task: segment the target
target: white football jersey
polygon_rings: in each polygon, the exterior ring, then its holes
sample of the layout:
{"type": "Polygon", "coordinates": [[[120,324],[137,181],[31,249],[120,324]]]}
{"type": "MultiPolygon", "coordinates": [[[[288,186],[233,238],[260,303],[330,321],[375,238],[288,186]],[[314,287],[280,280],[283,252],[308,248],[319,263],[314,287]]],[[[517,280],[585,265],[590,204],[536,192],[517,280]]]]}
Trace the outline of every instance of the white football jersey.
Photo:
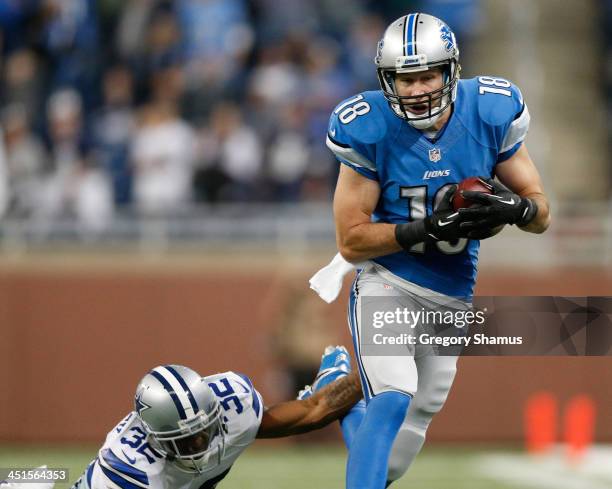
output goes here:
{"type": "Polygon", "coordinates": [[[213,489],[221,479],[225,477],[240,454],[254,441],[260,425],[264,408],[261,395],[256,391],[248,377],[231,371],[206,377],[205,379],[217,397],[222,409],[224,422],[226,427],[225,448],[220,464],[209,471],[201,474],[185,472],[160,454],[151,446],[147,435],[136,413],[132,412],[117,425],[107,436],[104,444],[79,481],[74,485],[72,489],[213,489]]]}

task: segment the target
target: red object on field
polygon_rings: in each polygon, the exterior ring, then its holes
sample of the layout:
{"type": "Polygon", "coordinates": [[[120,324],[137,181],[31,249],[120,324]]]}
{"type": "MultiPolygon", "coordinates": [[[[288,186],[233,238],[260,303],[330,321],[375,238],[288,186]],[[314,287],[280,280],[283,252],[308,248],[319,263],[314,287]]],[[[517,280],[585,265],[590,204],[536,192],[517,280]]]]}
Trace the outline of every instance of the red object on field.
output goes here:
{"type": "Polygon", "coordinates": [[[573,397],[569,402],[564,414],[564,439],[567,449],[567,457],[572,462],[577,462],[582,458],[586,451],[593,442],[596,410],[594,402],[591,397],[584,395],[573,397]]]}
{"type": "Polygon", "coordinates": [[[462,208],[467,208],[475,204],[474,202],[464,198],[461,194],[461,190],[470,191],[476,191],[489,194],[492,194],[492,186],[479,177],[469,177],[460,182],[452,200],[453,206],[455,210],[462,208]]]}
{"type": "Polygon", "coordinates": [[[556,440],[558,416],[558,404],[556,398],[551,394],[547,392],[538,392],[531,396],[525,404],[524,417],[525,436],[526,448],[529,453],[544,453],[551,449],[556,440]]]}

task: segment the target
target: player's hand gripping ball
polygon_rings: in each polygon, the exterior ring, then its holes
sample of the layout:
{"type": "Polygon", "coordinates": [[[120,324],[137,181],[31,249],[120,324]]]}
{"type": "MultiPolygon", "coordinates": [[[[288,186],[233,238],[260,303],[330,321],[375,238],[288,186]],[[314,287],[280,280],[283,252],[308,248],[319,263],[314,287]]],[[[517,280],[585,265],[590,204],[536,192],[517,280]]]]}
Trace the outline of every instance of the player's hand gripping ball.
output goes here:
{"type": "Polygon", "coordinates": [[[468,200],[462,195],[462,191],[475,191],[488,194],[493,194],[493,187],[480,177],[469,177],[459,183],[452,200],[454,210],[458,211],[461,208],[468,208],[479,204],[473,201],[468,200]]]}
{"type": "MultiPolygon", "coordinates": [[[[482,205],[463,196],[463,191],[470,191],[479,192],[487,194],[493,194],[493,187],[481,177],[468,177],[459,183],[452,200],[453,208],[457,211],[462,208],[480,207],[482,205]]],[[[482,240],[496,235],[504,228],[503,224],[492,228],[472,226],[470,222],[466,222],[461,225],[462,229],[469,230],[468,238],[482,240]]]]}

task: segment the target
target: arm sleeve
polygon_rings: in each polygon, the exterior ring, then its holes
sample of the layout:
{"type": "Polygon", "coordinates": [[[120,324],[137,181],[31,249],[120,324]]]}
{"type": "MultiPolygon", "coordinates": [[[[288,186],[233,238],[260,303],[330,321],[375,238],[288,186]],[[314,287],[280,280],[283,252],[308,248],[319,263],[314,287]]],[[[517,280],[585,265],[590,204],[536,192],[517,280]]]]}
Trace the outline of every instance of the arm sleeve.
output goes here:
{"type": "Polygon", "coordinates": [[[249,377],[244,374],[240,373],[235,374],[244,382],[243,387],[250,391],[244,393],[249,395],[248,396],[252,409],[256,416],[259,421],[261,421],[264,406],[262,397],[259,393],[254,387],[252,382],[249,377]]]}
{"type": "Polygon", "coordinates": [[[500,162],[507,160],[519,149],[527,134],[530,123],[530,115],[527,105],[525,104],[522,111],[510,125],[503,140],[501,149],[499,153],[497,161],[500,162]]]}
{"type": "Polygon", "coordinates": [[[520,90],[513,84],[511,90],[512,95],[507,112],[508,122],[503,126],[502,141],[498,153],[497,163],[505,161],[517,152],[526,137],[530,124],[530,114],[527,106],[524,101],[520,90]]]}

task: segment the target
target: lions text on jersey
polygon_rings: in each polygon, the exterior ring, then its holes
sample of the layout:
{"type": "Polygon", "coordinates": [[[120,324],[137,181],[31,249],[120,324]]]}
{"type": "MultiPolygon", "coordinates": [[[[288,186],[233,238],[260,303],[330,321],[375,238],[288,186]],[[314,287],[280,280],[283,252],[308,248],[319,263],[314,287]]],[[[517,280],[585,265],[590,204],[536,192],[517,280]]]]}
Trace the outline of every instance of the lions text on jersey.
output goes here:
{"type": "MultiPolygon", "coordinates": [[[[368,91],[346,100],[337,106],[330,119],[327,144],[339,160],[367,178],[378,181],[382,194],[372,218],[373,222],[381,222],[397,224],[424,218],[438,202],[449,186],[471,176],[494,176],[495,165],[508,159],[518,150],[527,133],[530,119],[528,110],[517,87],[504,79],[482,76],[477,78],[459,81],[457,96],[450,119],[435,140],[429,140],[425,133],[416,129],[395,114],[381,91],[368,91]]],[[[471,300],[476,275],[479,241],[462,239],[456,243],[440,242],[429,245],[422,243],[414,246],[410,253],[403,251],[373,259],[373,261],[398,277],[441,294],[471,300]]]]}
{"type": "Polygon", "coordinates": [[[232,372],[227,372],[206,377],[205,380],[218,399],[224,414],[225,445],[220,464],[201,474],[184,471],[160,455],[151,445],[144,429],[135,412],[131,413],[116,426],[108,435],[104,444],[79,481],[75,484],[74,489],[213,489],[227,474],[233,464],[243,451],[254,441],[261,422],[263,411],[263,402],[260,394],[256,391],[248,377],[232,372]]]}

